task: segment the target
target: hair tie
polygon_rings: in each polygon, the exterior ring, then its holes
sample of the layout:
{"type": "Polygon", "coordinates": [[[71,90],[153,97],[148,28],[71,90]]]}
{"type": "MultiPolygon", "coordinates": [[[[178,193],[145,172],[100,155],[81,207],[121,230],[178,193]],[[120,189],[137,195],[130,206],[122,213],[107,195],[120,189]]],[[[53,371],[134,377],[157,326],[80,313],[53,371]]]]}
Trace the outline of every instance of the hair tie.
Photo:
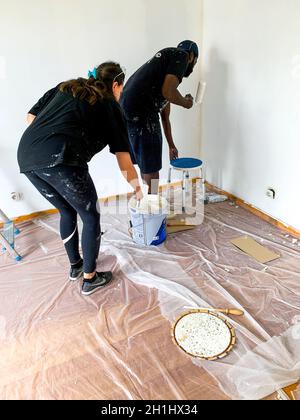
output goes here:
{"type": "Polygon", "coordinates": [[[88,74],[89,79],[91,77],[93,77],[95,79],[97,79],[97,69],[96,67],[92,70],[94,71],[89,71],[88,74]]]}

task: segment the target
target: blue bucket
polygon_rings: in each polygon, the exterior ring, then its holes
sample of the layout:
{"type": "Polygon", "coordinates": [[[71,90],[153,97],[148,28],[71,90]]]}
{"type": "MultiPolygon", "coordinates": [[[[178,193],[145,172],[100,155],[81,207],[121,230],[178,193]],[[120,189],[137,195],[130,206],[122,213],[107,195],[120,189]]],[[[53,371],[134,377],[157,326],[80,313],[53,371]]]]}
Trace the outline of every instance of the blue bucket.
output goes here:
{"type": "Polygon", "coordinates": [[[163,243],[167,237],[167,223],[166,221],[168,204],[166,200],[158,196],[151,196],[151,195],[146,198],[150,203],[149,210],[145,208],[139,208],[135,199],[130,200],[129,207],[131,221],[132,235],[134,242],[137,244],[145,246],[157,246],[163,243]],[[161,201],[159,207],[156,212],[151,212],[151,202],[154,203],[159,200],[161,201]]]}

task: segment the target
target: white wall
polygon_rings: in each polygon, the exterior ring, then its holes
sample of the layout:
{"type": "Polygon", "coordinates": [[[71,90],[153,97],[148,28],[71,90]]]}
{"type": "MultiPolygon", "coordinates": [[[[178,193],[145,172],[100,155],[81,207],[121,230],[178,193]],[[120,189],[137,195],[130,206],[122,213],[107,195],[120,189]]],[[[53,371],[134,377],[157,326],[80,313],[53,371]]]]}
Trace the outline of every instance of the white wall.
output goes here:
{"type": "Polygon", "coordinates": [[[208,181],[242,198],[278,219],[300,229],[300,195],[299,191],[300,175],[299,169],[300,143],[300,0],[204,0],[203,16],[204,20],[203,32],[204,52],[203,67],[208,86],[203,115],[203,154],[208,163],[208,181]],[[265,193],[268,187],[275,187],[278,198],[274,201],[266,198],[265,193]]]}
{"type": "MultiPolygon", "coordinates": [[[[0,0],[0,175],[1,179],[0,198],[0,207],[12,217],[49,208],[49,203],[40,197],[24,176],[19,174],[16,159],[16,151],[21,136],[26,127],[25,118],[27,111],[45,91],[62,81],[74,77],[85,76],[88,69],[109,59],[117,60],[125,67],[129,76],[158,50],[168,46],[176,46],[182,39],[191,38],[201,42],[202,0],[115,0],[111,2],[107,0],[8,0],[0,0]],[[15,203],[9,198],[12,191],[23,192],[25,201],[15,203]]],[[[181,109],[176,109],[173,115],[174,137],[182,155],[198,156],[200,151],[200,120],[199,109],[188,111],[181,109]]],[[[91,171],[100,196],[104,197],[130,190],[119,174],[114,157],[105,151],[92,160],[91,171]]],[[[200,66],[189,80],[184,82],[181,88],[183,93],[194,93],[199,78],[200,66]]],[[[166,146],[164,152],[164,178],[168,165],[166,146]]]]}

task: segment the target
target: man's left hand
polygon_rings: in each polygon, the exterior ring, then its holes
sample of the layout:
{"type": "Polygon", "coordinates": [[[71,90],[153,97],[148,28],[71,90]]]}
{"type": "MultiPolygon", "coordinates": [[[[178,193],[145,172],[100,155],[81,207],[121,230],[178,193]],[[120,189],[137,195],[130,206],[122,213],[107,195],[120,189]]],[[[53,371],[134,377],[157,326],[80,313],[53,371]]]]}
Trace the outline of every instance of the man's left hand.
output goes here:
{"type": "Polygon", "coordinates": [[[171,146],[170,145],[169,151],[170,157],[170,161],[177,159],[179,154],[177,149],[175,145],[171,146]]]}

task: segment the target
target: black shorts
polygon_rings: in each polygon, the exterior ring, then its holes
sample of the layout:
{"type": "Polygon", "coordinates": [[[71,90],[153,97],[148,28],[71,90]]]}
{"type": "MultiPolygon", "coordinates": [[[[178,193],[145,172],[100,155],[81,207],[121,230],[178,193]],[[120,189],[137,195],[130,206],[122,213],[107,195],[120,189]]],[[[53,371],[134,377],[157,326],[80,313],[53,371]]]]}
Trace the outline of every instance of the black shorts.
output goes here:
{"type": "Polygon", "coordinates": [[[130,119],[127,118],[127,122],[130,145],[131,145],[131,155],[133,163],[138,165],[143,174],[149,174],[159,172],[162,168],[162,132],[159,117],[159,115],[153,115],[141,118],[137,117],[130,119]]]}

